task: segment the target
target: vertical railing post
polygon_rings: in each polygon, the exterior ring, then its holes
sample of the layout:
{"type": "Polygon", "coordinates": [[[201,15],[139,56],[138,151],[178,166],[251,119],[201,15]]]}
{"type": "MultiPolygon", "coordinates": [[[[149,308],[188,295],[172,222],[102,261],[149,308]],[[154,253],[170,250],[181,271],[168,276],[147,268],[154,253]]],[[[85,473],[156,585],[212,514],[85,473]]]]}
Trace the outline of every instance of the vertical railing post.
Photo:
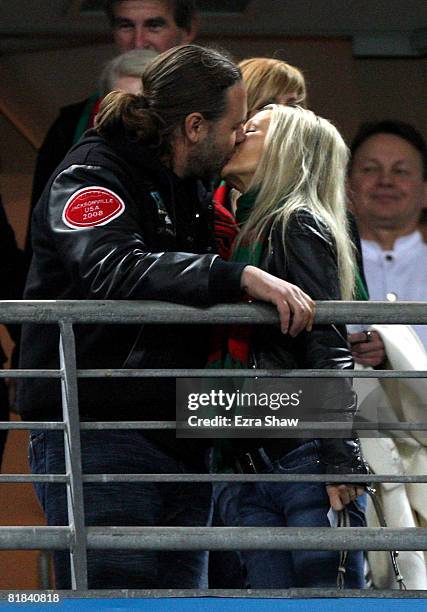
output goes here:
{"type": "Polygon", "coordinates": [[[39,554],[37,565],[38,571],[38,583],[41,590],[48,590],[53,588],[50,581],[51,571],[51,555],[50,551],[41,550],[39,554]]]}
{"type": "Polygon", "coordinates": [[[63,415],[65,425],[64,434],[64,444],[66,472],[68,476],[67,489],[67,501],[69,525],[71,529],[72,541],[70,552],[72,589],[84,591],[88,589],[87,566],[87,551],[83,491],[80,430],[75,343],[74,333],[72,323],[67,321],[60,321],[60,344],[59,348],[60,358],[60,365],[62,372],[61,384],[63,415]]]}

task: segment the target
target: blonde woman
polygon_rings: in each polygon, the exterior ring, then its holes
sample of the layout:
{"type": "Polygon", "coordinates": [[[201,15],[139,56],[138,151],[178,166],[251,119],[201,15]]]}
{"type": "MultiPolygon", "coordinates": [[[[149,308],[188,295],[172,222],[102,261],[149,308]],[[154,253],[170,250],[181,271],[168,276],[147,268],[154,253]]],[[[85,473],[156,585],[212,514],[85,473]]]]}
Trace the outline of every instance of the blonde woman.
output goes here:
{"type": "MultiPolygon", "coordinates": [[[[302,108],[272,105],[251,118],[246,125],[246,137],[222,172],[227,183],[243,194],[238,202],[237,219],[241,229],[233,248],[233,261],[248,261],[299,286],[317,300],[352,299],[356,266],[347,228],[344,186],[348,150],[337,130],[327,121],[302,108]]],[[[247,483],[220,493],[227,501],[226,524],[245,526],[327,527],[330,506],[338,511],[347,508],[352,525],[364,526],[364,512],[357,499],[363,492],[363,487],[343,484],[327,485],[320,483],[247,483]]],[[[222,355],[222,366],[248,368],[251,364],[264,369],[305,368],[351,369],[353,364],[344,326],[319,325],[297,337],[281,337],[275,327],[253,328],[245,335],[237,331],[237,338],[228,338],[228,347],[222,355]]],[[[357,439],[352,438],[241,439],[233,441],[235,464],[243,472],[314,473],[367,473],[357,439]]],[[[332,587],[342,580],[340,554],[336,551],[242,551],[250,588],[332,587]]],[[[319,395],[318,409],[333,413],[338,420],[352,419],[356,402],[348,379],[328,379],[319,395]]],[[[363,588],[363,552],[348,553],[345,578],[346,587],[363,588]]]]}

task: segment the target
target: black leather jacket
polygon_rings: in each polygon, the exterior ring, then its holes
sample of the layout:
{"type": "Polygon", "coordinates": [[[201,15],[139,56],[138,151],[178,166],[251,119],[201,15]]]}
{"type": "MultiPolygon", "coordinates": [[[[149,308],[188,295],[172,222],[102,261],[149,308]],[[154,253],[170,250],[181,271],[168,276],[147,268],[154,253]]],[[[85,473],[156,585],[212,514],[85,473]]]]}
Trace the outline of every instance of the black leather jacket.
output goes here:
{"type": "MultiPolygon", "coordinates": [[[[293,214],[287,225],[285,239],[286,251],[283,247],[282,228],[277,226],[271,233],[269,249],[264,253],[260,267],[272,274],[299,286],[315,300],[341,300],[334,241],[327,227],[306,210],[293,214]]],[[[253,328],[253,357],[255,366],[264,369],[352,369],[354,365],[347,341],[346,326],[324,325],[315,325],[311,332],[303,332],[294,338],[280,333],[276,328],[269,326],[253,328]]],[[[350,379],[321,379],[316,382],[319,411],[330,416],[330,420],[351,421],[356,410],[357,403],[350,379]]],[[[327,466],[327,473],[366,473],[358,439],[332,438],[320,438],[321,457],[327,466]]],[[[277,441],[259,440],[258,445],[268,450],[271,445],[277,454],[277,441]]],[[[283,440],[284,449],[287,442],[291,449],[303,440],[283,440]]],[[[313,392],[314,380],[308,386],[313,392]]],[[[241,440],[239,445],[244,447],[246,441],[241,440]]],[[[250,446],[255,446],[251,440],[250,446]]]]}
{"type": "MultiPolygon", "coordinates": [[[[193,179],[181,180],[145,148],[124,139],[109,143],[92,131],[87,134],[69,153],[50,179],[34,211],[32,224],[33,257],[25,292],[25,299],[152,299],[202,306],[241,299],[240,278],[244,265],[222,261],[215,253],[212,204],[201,184],[193,179]],[[125,204],[123,212],[103,225],[76,227],[67,223],[67,203],[79,190],[90,187],[108,189],[125,204]]],[[[206,365],[209,327],[182,325],[146,326],[142,329],[134,325],[76,325],[77,366],[81,368],[201,368],[206,365]]],[[[146,379],[80,379],[79,384],[80,411],[83,419],[120,420],[175,420],[175,381],[171,379],[154,380],[146,379]]],[[[60,389],[53,380],[25,379],[19,382],[18,405],[21,414],[25,419],[46,420],[61,417],[60,389]]],[[[55,326],[28,324],[23,326],[21,368],[58,368],[58,332],[55,326]]],[[[170,432],[171,445],[175,434],[170,432]]]]}

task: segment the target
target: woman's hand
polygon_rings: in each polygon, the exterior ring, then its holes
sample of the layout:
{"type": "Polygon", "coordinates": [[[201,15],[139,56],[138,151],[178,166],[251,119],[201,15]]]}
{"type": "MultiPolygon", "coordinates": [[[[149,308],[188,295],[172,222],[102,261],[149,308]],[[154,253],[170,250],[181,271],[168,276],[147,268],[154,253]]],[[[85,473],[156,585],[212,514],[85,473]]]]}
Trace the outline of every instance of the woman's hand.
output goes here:
{"type": "Polygon", "coordinates": [[[284,334],[288,333],[293,337],[305,329],[311,332],[315,314],[315,302],[305,293],[298,287],[274,276],[258,268],[248,265],[243,271],[241,279],[241,287],[249,296],[255,299],[269,302],[275,305],[279,313],[280,319],[281,330],[284,334]]]}
{"type": "Polygon", "coordinates": [[[340,484],[342,485],[326,485],[327,494],[328,494],[331,507],[337,511],[343,510],[344,506],[355,500],[359,496],[363,494],[365,490],[363,486],[340,484]]]}
{"type": "Polygon", "coordinates": [[[361,332],[348,334],[348,339],[351,345],[351,350],[354,361],[361,365],[375,367],[379,365],[384,361],[386,356],[384,344],[378,332],[374,331],[361,332]]]}

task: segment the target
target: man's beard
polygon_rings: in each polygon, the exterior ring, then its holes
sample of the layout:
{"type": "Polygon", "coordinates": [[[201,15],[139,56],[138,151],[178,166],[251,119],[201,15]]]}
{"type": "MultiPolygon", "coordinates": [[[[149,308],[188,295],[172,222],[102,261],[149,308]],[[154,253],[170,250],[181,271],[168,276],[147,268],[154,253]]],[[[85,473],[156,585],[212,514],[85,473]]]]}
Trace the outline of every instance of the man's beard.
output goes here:
{"type": "Polygon", "coordinates": [[[232,153],[225,154],[212,139],[207,138],[191,152],[187,160],[186,175],[198,178],[204,181],[208,181],[220,178],[222,169],[230,158],[232,153]]]}

